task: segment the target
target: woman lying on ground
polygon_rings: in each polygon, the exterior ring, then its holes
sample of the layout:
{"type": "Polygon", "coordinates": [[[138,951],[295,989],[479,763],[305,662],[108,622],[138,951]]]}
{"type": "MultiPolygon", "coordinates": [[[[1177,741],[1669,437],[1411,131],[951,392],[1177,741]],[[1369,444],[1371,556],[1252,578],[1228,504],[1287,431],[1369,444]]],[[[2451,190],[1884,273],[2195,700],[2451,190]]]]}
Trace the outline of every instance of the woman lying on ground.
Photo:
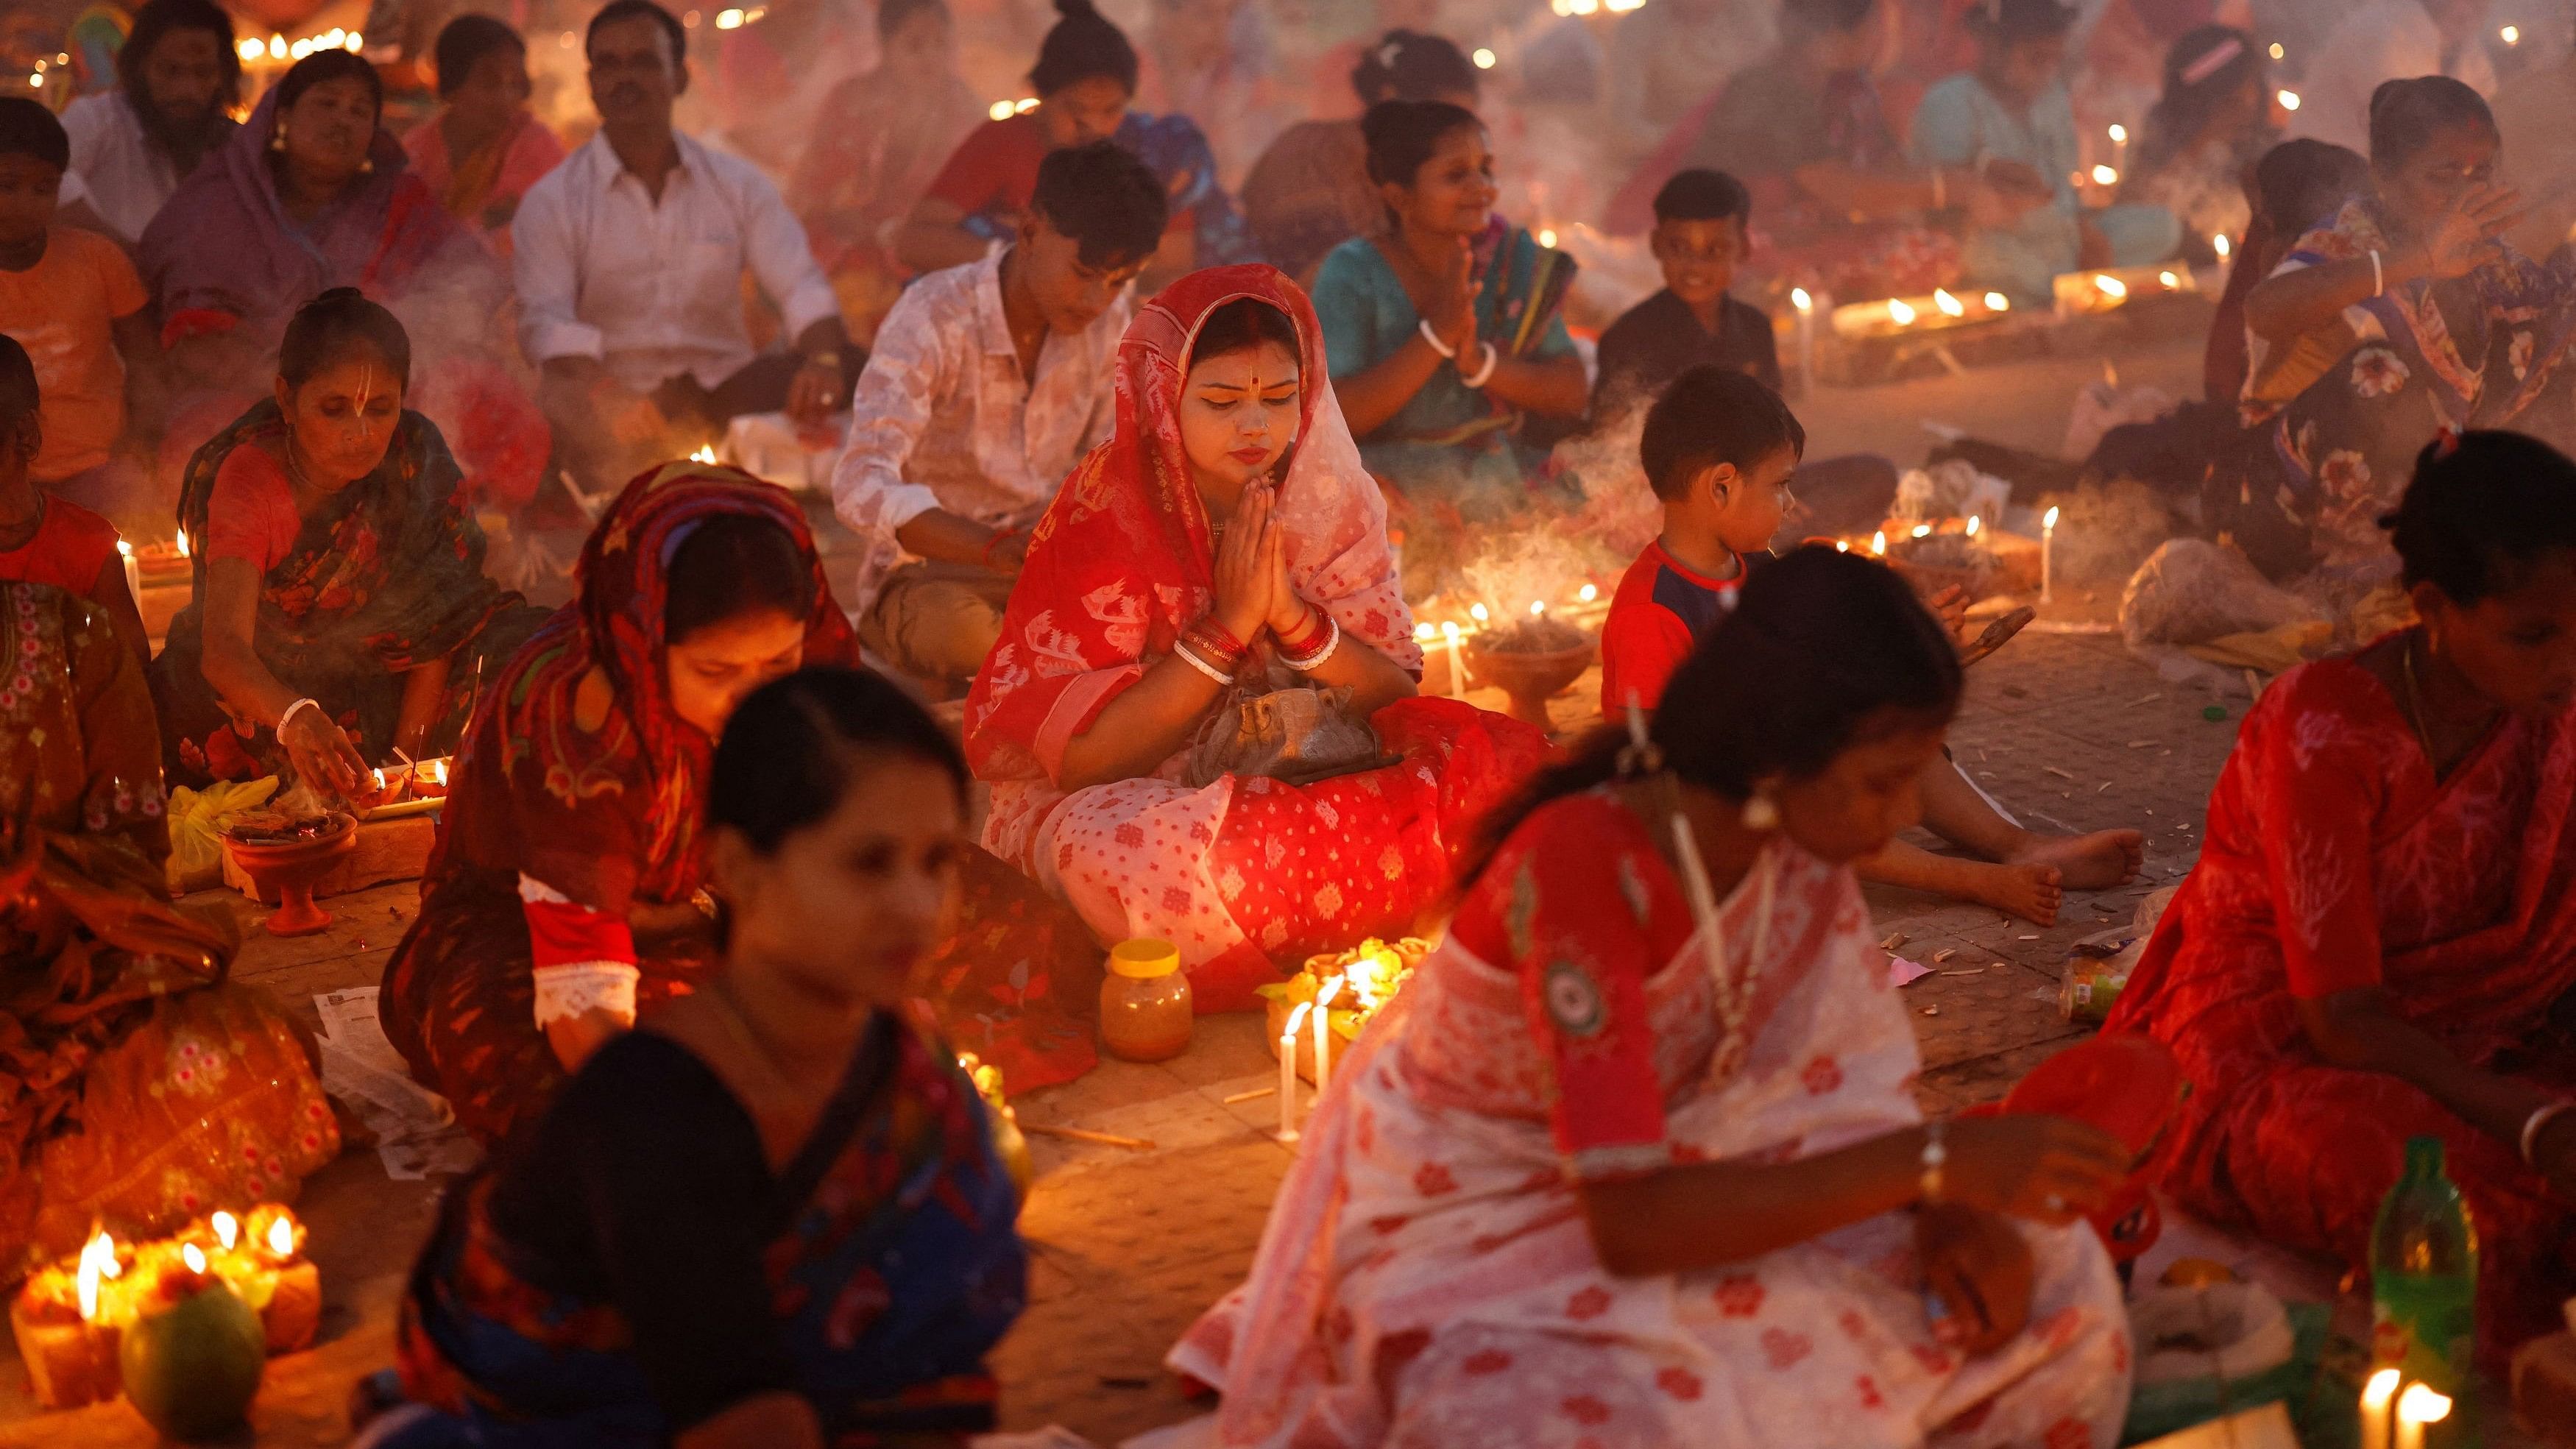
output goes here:
{"type": "Polygon", "coordinates": [[[2576,1054],[2576,525],[2576,464],[2532,438],[2476,432],[2428,448],[2392,522],[2405,585],[2421,622],[2352,654],[2311,663],[2281,675],[2250,714],[2213,794],[2203,853],[2122,993],[2109,1027],[2151,1033],[2175,1050],[2195,1088],[2170,1142],[2166,1183],[2193,1212],[2363,1267],[2375,1212],[2415,1135],[2439,1136],[2480,1231],[2482,1348],[2501,1353],[2551,1319],[2576,1284],[2576,1054]]]}
{"type": "Polygon", "coordinates": [[[1803,548],[1758,574],[1674,683],[1643,745],[1607,731],[1497,823],[1492,858],[1468,875],[1448,937],[1335,1071],[1276,1204],[1248,1282],[1189,1331],[1169,1361],[1224,1394],[1203,1444],[1418,1449],[1475,1442],[1505,1423],[1523,1446],[2113,1446],[2129,1398],[2127,1319],[2102,1241],[2078,1220],[2126,1171],[2122,1145],[2082,1124],[2038,1116],[1923,1124],[1912,1090],[1921,1064],[1908,1014],[1869,947],[1868,917],[1850,867],[1917,819],[1916,780],[1936,760],[1962,684],[1954,646],[1895,574],[1861,557],[1803,548]]]}
{"type": "Polygon", "coordinates": [[[404,1301],[399,1381],[410,1404],[383,1414],[358,1441],[372,1449],[673,1443],[679,1449],[820,1449],[827,1444],[955,1444],[994,1425],[995,1386],[982,1361],[1025,1302],[1025,1256],[1014,1227],[1017,1193],[990,1143],[984,1105],[945,1044],[904,1004],[953,904],[966,841],[966,770],[945,730],[893,684],[856,670],[809,670],[767,685],[742,702],[713,757],[708,804],[714,874],[729,904],[724,971],[597,1052],[548,1111],[509,1140],[489,1173],[454,1188],[404,1301]]]}
{"type": "Polygon", "coordinates": [[[121,1238],[163,1233],[212,1209],[292,1196],[297,1182],[336,1157],[341,1141],[296,1024],[266,992],[224,980],[239,938],[227,919],[170,905],[162,868],[169,849],[157,732],[141,663],[98,608],[52,585],[0,581],[0,659],[11,661],[13,680],[0,695],[0,954],[12,982],[0,1021],[0,1277],[76,1251],[103,1223],[121,1238]]]}
{"type": "Polygon", "coordinates": [[[994,790],[985,843],[1072,904],[1103,938],[1162,937],[1179,947],[1200,1011],[1244,1009],[1285,964],[1372,934],[1404,934],[1432,907],[1476,820],[1538,768],[1548,747],[1538,730],[1457,702],[1414,698],[1421,657],[1397,583],[1382,495],[1358,459],[1325,376],[1322,338],[1303,294],[1274,268],[1235,266],[1186,277],[1139,312],[1121,347],[1114,437],[1077,468],[1040,524],[996,646],[967,701],[968,757],[994,790]],[[1333,714],[1372,726],[1376,738],[1335,756],[1331,776],[1300,783],[1227,768],[1239,703],[1307,686],[1350,693],[1333,714]]]}
{"type": "MultiPolygon", "coordinates": [[[[422,911],[386,965],[381,1015],[388,1035],[420,1081],[450,1098],[468,1131],[493,1142],[542,1109],[567,1075],[645,1009],[703,986],[719,945],[705,815],[709,761],[732,710],[757,687],[803,665],[855,664],[858,645],[826,583],[802,512],[780,490],[734,470],[674,462],[634,480],[610,507],[584,548],[579,595],[494,675],[454,765],[438,846],[424,875],[422,911]]],[[[1016,1086],[1037,1086],[1088,1067],[1087,1056],[1052,1077],[997,1044],[1024,1038],[1031,1051],[1050,1050],[1061,1027],[1050,985],[1073,958],[1098,959],[1089,935],[1006,868],[974,851],[968,865],[984,926],[970,926],[971,964],[1004,973],[1024,959],[1032,965],[1022,1001],[984,1000],[969,981],[939,981],[942,999],[973,999],[985,1030],[966,1045],[999,1058],[1016,1086]],[[1026,899],[1019,930],[993,928],[990,903],[1004,892],[1026,899]],[[1044,938],[1032,950],[1010,954],[1032,932],[1044,938]]]]}
{"type": "Polygon", "coordinates": [[[2499,135],[2484,100],[2457,80],[2431,76],[2381,84],[2371,104],[2371,186],[2297,241],[2282,267],[2248,292],[2244,308],[2253,357],[2242,412],[2248,425],[2265,424],[2271,447],[2249,453],[2243,476],[2224,490],[2257,501],[2286,495],[2309,544],[2307,561],[2384,578],[2393,562],[2377,520],[2395,505],[2411,460],[2441,426],[2517,429],[2563,439],[2570,433],[2569,379],[2563,368],[2576,335],[2576,273],[2526,260],[2497,239],[2518,214],[2521,198],[2498,182],[2499,135]]]}
{"type": "Polygon", "coordinates": [[[500,664],[544,616],[484,576],[484,533],[462,505],[460,475],[437,426],[407,406],[412,378],[411,340],[392,314],[352,288],[334,288],[303,306],[284,330],[272,397],[254,405],[190,459],[177,518],[193,545],[194,599],[173,621],[151,673],[171,780],[193,786],[286,770],[327,794],[356,795],[369,770],[399,750],[418,760],[450,752],[459,737],[483,672],[500,664]]]}

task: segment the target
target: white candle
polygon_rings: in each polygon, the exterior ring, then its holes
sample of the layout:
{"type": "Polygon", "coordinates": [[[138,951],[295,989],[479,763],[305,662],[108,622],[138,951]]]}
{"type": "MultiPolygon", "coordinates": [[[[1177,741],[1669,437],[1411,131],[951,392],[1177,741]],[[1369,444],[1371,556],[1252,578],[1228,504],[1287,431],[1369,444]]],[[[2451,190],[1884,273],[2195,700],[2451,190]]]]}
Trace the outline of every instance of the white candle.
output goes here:
{"type": "Polygon", "coordinates": [[[1315,1082],[1317,1098],[1319,1102],[1330,1076],[1330,1006],[1342,989],[1346,978],[1337,976],[1326,981],[1314,1004],[1315,1009],[1312,1018],[1315,1061],[1315,1082]]]}
{"type": "Polygon", "coordinates": [[[2108,127],[2108,135],[2113,144],[2113,159],[2111,164],[2117,174],[2125,174],[2127,169],[2126,157],[2129,144],[2129,133],[2124,125],[2114,123],[2108,127]]]}
{"type": "Polygon", "coordinates": [[[140,585],[139,562],[130,543],[120,538],[117,544],[130,594],[135,598],[139,610],[140,602],[140,585]]]}
{"type": "Polygon", "coordinates": [[[1297,1140],[1299,1134],[1296,1125],[1296,1060],[1301,1026],[1311,1010],[1311,1003],[1301,1003],[1290,1012],[1279,1042],[1278,1139],[1284,1142],[1297,1140]]]}
{"type": "Polygon", "coordinates": [[[2396,1368],[2383,1368],[2371,1374],[2366,1381],[2359,1401],[2360,1449],[2391,1449],[2393,1407],[2402,1376],[2396,1368]]]}
{"type": "Polygon", "coordinates": [[[1791,295],[1797,314],[1797,342],[1799,371],[1802,395],[1811,395],[1814,387],[1815,300],[1805,288],[1794,288],[1791,295]]]}
{"type": "Polygon", "coordinates": [[[2060,509],[2053,505],[2043,516],[2042,590],[2041,601],[2046,603],[2051,601],[2053,593],[2053,533],[2060,516],[2060,509]]]}
{"type": "Polygon", "coordinates": [[[1467,691],[1466,675],[1464,670],[1461,646],[1461,632],[1457,624],[1453,621],[1443,623],[1440,628],[1446,642],[1450,672],[1450,692],[1453,697],[1464,699],[1467,691]]]}
{"type": "Polygon", "coordinates": [[[2425,1426],[2446,1419],[2452,1410],[2452,1400],[2422,1383],[2408,1384],[2396,1402],[2394,1449],[2424,1449],[2425,1426]]]}

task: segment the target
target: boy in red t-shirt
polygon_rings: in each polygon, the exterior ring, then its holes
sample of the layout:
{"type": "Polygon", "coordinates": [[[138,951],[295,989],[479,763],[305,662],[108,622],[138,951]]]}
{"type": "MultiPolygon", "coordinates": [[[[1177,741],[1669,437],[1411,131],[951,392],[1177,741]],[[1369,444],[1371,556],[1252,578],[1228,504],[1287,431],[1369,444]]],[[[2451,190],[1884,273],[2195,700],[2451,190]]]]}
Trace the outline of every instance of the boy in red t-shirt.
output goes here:
{"type": "MultiPolygon", "coordinates": [[[[38,487],[30,469],[42,446],[41,400],[35,370],[23,346],[0,333],[0,580],[49,584],[85,598],[103,611],[119,636],[142,659],[149,661],[148,636],[126,576],[117,530],[102,517],[38,487]]],[[[5,187],[8,157],[0,155],[0,187],[5,187]]]]}
{"type": "MultiPolygon", "coordinates": [[[[1624,575],[1602,630],[1602,697],[1605,713],[1618,722],[1629,708],[1654,709],[1673,673],[1733,602],[1736,590],[1766,549],[1791,502],[1789,483],[1805,448],[1805,430],[1773,390],[1735,368],[1706,363],[1683,372],[1652,405],[1642,429],[1640,450],[1646,476],[1662,502],[1666,526],[1624,575]]],[[[1926,770],[1920,782],[1924,827],[1983,859],[1936,854],[1899,839],[1856,867],[1862,878],[1980,902],[2045,925],[2053,924],[2064,888],[2099,889],[2127,883],[2142,866],[2143,836],[2133,829],[2063,837],[2021,829],[1945,759],[1926,770]]]]}

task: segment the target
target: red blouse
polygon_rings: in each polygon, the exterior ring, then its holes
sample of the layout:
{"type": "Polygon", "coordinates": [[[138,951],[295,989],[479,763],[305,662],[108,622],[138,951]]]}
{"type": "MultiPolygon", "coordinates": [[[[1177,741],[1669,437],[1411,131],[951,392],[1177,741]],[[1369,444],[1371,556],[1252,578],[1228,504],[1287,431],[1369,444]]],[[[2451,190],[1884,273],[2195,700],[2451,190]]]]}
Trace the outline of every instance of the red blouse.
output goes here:
{"type": "Polygon", "coordinates": [[[0,580],[53,585],[86,598],[115,554],[120,533],[103,517],[60,497],[48,495],[42,500],[43,514],[33,538],[20,548],[0,553],[0,580]]]}
{"type": "Polygon", "coordinates": [[[288,476],[277,460],[256,444],[242,444],[226,455],[217,473],[209,501],[205,552],[207,559],[234,558],[249,561],[262,576],[289,554],[302,527],[288,476]]]}

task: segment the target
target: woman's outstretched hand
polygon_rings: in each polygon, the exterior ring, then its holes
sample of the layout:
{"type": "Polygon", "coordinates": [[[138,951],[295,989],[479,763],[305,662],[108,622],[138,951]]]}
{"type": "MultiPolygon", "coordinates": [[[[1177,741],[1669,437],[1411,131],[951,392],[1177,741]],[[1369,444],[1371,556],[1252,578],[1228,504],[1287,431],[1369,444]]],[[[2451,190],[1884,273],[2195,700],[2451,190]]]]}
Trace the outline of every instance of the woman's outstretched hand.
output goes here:
{"type": "Polygon", "coordinates": [[[2451,209],[2443,213],[2425,234],[2422,242],[2428,275],[2437,280],[2457,278],[2494,259],[2500,249],[2499,236],[2521,218],[2524,209],[2520,192],[2508,187],[2481,185],[2470,188],[2451,209]]]}
{"type": "Polygon", "coordinates": [[[1273,511],[1272,488],[1264,481],[1246,485],[1220,544],[1215,565],[1216,620],[1248,647],[1278,611],[1278,595],[1289,591],[1285,576],[1284,545],[1273,511]]]}
{"type": "Polygon", "coordinates": [[[2051,1224],[2065,1224],[2102,1206],[2131,1170],[2130,1152],[2115,1137],[2093,1126],[2066,1118],[2036,1114],[1954,1120],[1946,1129],[1947,1163],[1943,1170],[1944,1200],[1975,1209],[2051,1224]]]}
{"type": "Polygon", "coordinates": [[[345,732],[316,706],[295,711],[295,717],[277,731],[279,743],[286,752],[298,780],[345,799],[355,795],[361,781],[372,773],[345,732]]]}
{"type": "Polygon", "coordinates": [[[2028,1243],[2006,1218],[1949,1203],[1928,1207],[1915,1218],[1917,1259],[1934,1305],[1933,1332],[1946,1346],[1975,1356],[2001,1349],[2027,1325],[2036,1275],[2028,1243]]]}

